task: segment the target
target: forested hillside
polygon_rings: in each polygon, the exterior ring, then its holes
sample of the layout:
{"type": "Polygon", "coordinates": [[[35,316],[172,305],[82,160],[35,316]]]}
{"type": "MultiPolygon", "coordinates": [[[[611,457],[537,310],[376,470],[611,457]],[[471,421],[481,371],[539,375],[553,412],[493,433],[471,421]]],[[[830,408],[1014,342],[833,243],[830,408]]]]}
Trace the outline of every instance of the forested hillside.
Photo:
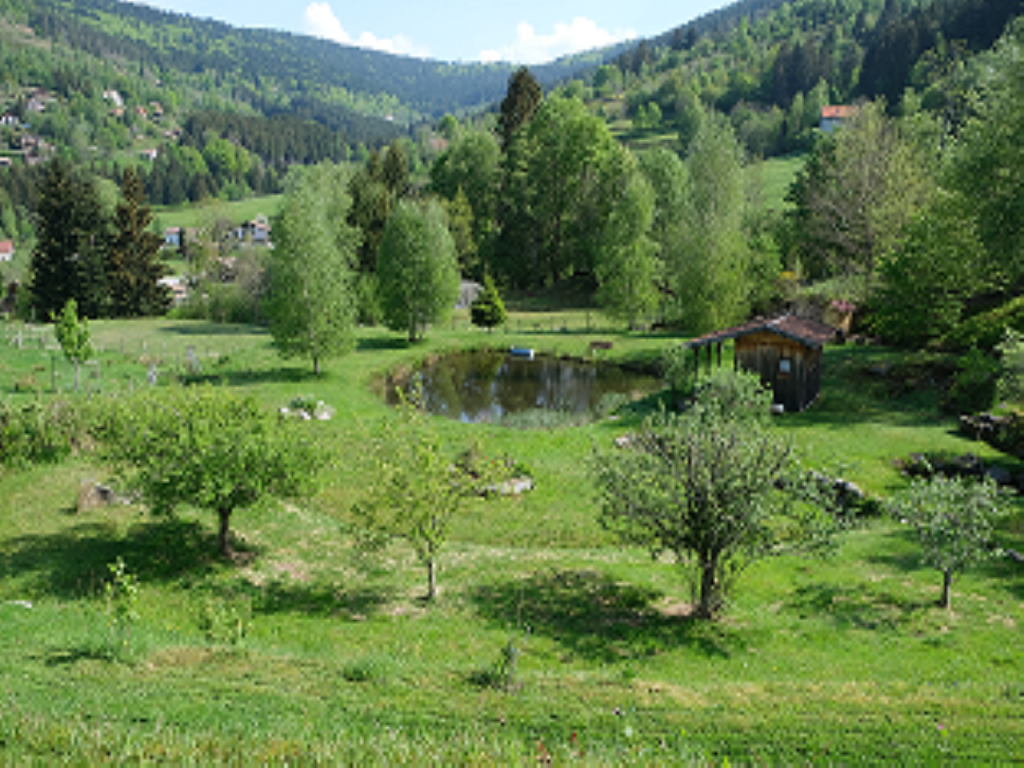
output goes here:
{"type": "Polygon", "coordinates": [[[598,68],[587,83],[609,119],[628,118],[639,135],[675,130],[691,136],[704,110],[726,113],[750,154],[765,156],[808,149],[822,106],[884,97],[890,113],[896,113],[907,89],[915,91],[929,110],[952,108],[953,92],[975,89],[983,74],[971,57],[991,47],[1011,19],[1023,12],[1021,0],[798,0],[789,4],[751,0],[710,14],[652,40],[642,41],[607,65],[598,68]]]}

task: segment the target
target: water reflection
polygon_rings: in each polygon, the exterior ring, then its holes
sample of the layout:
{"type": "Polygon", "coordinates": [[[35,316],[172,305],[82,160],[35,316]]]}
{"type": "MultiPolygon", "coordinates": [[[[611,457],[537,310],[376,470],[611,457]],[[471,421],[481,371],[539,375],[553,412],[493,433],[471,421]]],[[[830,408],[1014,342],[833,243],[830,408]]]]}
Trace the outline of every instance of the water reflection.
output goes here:
{"type": "MultiPolygon", "coordinates": [[[[538,409],[584,414],[595,409],[605,396],[614,393],[631,397],[648,395],[661,387],[660,379],[627,371],[617,366],[539,356],[532,360],[491,351],[452,353],[414,373],[422,383],[426,410],[432,413],[468,422],[497,422],[507,415],[538,409]]],[[[390,405],[397,404],[398,398],[394,388],[389,386],[386,399],[390,405]]],[[[396,382],[400,387],[408,392],[412,379],[396,382]]]]}

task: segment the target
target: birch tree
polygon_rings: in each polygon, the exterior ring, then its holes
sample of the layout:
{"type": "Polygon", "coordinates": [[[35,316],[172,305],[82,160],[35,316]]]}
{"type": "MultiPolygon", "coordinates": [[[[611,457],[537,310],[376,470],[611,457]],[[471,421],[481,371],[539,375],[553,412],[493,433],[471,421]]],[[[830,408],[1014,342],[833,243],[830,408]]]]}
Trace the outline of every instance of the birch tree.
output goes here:
{"type": "Polygon", "coordinates": [[[270,282],[268,314],[275,346],[284,357],[300,356],[311,358],[315,375],[320,375],[323,360],[346,353],[354,347],[355,301],[352,266],[356,260],[361,237],[360,231],[346,222],[351,201],[347,191],[347,179],[342,168],[330,163],[293,171],[274,233],[275,245],[269,267],[270,282]]]}

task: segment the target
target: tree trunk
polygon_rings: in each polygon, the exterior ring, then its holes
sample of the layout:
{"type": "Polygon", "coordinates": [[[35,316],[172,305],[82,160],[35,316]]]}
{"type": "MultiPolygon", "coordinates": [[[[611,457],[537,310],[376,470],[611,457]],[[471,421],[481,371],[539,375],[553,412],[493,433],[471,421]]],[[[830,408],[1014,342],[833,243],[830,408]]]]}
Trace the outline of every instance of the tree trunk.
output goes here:
{"type": "Polygon", "coordinates": [[[718,586],[716,582],[717,558],[711,558],[700,562],[700,588],[697,611],[698,617],[709,619],[713,617],[717,608],[718,598],[718,586]]]}
{"type": "Polygon", "coordinates": [[[234,554],[230,540],[229,521],[232,510],[219,510],[219,516],[220,522],[218,539],[221,556],[229,558],[234,554]]]}
{"type": "Polygon", "coordinates": [[[78,393],[79,387],[79,364],[77,360],[73,361],[74,365],[74,391],[78,393]]]}
{"type": "Polygon", "coordinates": [[[951,595],[952,571],[948,569],[943,571],[943,582],[942,595],[940,601],[940,606],[947,609],[951,609],[951,595]]]}
{"type": "Polygon", "coordinates": [[[428,601],[433,601],[436,597],[437,590],[436,581],[436,571],[435,562],[433,558],[427,560],[428,580],[428,592],[427,597],[428,601]]]}
{"type": "Polygon", "coordinates": [[[319,376],[321,372],[320,365],[320,361],[319,357],[314,355],[313,358],[314,372],[315,376],[319,376]]]}

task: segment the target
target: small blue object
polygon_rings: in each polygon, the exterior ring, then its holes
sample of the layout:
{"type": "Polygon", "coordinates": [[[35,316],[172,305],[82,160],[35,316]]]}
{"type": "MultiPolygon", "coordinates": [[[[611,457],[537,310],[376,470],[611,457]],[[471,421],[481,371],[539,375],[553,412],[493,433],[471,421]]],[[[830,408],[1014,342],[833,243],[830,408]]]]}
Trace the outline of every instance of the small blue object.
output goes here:
{"type": "Polygon", "coordinates": [[[526,348],[510,347],[509,354],[515,357],[523,357],[533,361],[534,358],[534,350],[531,348],[526,348]]]}

